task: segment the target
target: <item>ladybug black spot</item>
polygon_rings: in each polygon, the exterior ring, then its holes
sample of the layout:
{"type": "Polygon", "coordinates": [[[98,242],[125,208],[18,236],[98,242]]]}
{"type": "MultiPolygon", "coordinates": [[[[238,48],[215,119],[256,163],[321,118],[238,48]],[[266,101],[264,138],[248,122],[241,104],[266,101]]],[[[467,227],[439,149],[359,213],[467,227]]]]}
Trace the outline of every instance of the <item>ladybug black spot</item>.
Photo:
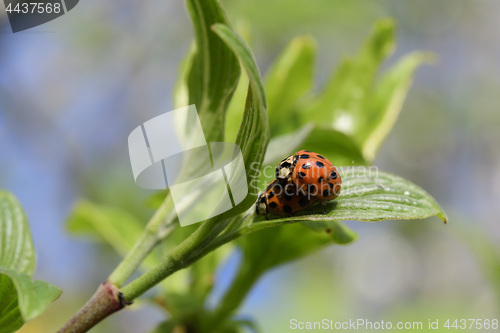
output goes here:
{"type": "Polygon", "coordinates": [[[307,175],[303,172],[299,172],[298,174],[301,179],[305,178],[306,176],[307,175]]]}
{"type": "Polygon", "coordinates": [[[292,207],[288,205],[285,205],[283,208],[284,211],[289,214],[292,212],[292,207]]]}
{"type": "Polygon", "coordinates": [[[298,157],[301,159],[306,159],[310,158],[310,155],[307,154],[303,154],[298,157]]]}
{"type": "Polygon", "coordinates": [[[337,173],[334,171],[332,171],[330,175],[331,178],[333,179],[337,179],[337,173]]]}
{"type": "Polygon", "coordinates": [[[306,152],[310,153],[312,152],[308,150],[304,150],[304,152],[306,152]]]}
{"type": "Polygon", "coordinates": [[[307,188],[307,192],[309,195],[313,195],[313,196],[317,194],[317,190],[315,185],[311,184],[308,184],[307,188]]]}
{"type": "Polygon", "coordinates": [[[325,159],[325,157],[323,157],[323,156],[318,154],[317,157],[321,159],[325,159]]]}
{"type": "Polygon", "coordinates": [[[277,207],[277,203],[275,202],[270,202],[269,205],[269,207],[273,208],[273,209],[277,207]]]}
{"type": "Polygon", "coordinates": [[[299,204],[301,207],[305,207],[308,203],[308,201],[306,197],[301,197],[299,200],[299,204]]]}
{"type": "Polygon", "coordinates": [[[270,199],[274,197],[276,195],[272,192],[268,195],[268,199],[270,199]]]}
{"type": "Polygon", "coordinates": [[[303,167],[301,168],[306,169],[308,169],[312,166],[308,163],[305,164],[301,166],[303,167]]]}
{"type": "Polygon", "coordinates": [[[323,197],[328,197],[330,194],[330,190],[328,189],[329,190],[324,190],[323,193],[323,197]]]}
{"type": "Polygon", "coordinates": [[[324,180],[322,176],[318,178],[318,182],[321,183],[323,183],[324,180]]]}
{"type": "Polygon", "coordinates": [[[323,168],[324,166],[324,164],[322,162],[318,161],[316,161],[316,165],[320,168],[323,168]]]}
{"type": "Polygon", "coordinates": [[[328,183],[331,190],[332,189],[333,189],[334,186],[333,183],[328,183]]]}

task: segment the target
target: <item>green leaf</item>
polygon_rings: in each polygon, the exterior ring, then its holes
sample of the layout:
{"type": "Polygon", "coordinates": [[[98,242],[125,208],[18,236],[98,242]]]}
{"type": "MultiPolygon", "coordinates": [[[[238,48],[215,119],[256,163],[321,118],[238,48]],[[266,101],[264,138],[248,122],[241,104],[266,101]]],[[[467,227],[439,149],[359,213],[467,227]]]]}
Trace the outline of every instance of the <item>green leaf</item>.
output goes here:
{"type": "Polygon", "coordinates": [[[242,121],[245,104],[246,97],[248,92],[249,80],[247,75],[244,70],[241,74],[240,80],[238,86],[228,107],[226,116],[225,133],[225,140],[228,142],[236,142],[236,140],[239,128],[242,121]]]}
{"type": "Polygon", "coordinates": [[[293,105],[313,88],[314,61],[316,53],[316,44],[313,38],[309,37],[296,37],[290,42],[271,67],[267,75],[265,82],[265,87],[268,103],[268,113],[272,136],[278,134],[285,133],[296,128],[299,123],[298,120],[291,111],[293,105]]]}
{"type": "Polygon", "coordinates": [[[327,214],[322,214],[323,208],[319,205],[290,217],[266,220],[249,212],[241,223],[231,228],[220,239],[233,239],[244,236],[239,242],[243,252],[243,259],[236,277],[214,313],[214,323],[230,315],[240,304],[260,275],[276,265],[282,264],[316,250],[330,243],[347,244],[356,239],[356,234],[337,220],[379,221],[390,219],[421,219],[436,215],[446,223],[447,219],[446,214],[432,197],[418,186],[397,176],[379,171],[373,168],[360,167],[343,170],[339,168],[342,179],[342,192],[338,199],[327,203],[327,214]],[[304,229],[304,224],[312,230],[304,229]]]}
{"type": "Polygon", "coordinates": [[[327,128],[320,126],[315,126],[315,127],[302,143],[302,149],[314,151],[322,154],[330,160],[335,165],[367,165],[369,163],[363,156],[359,145],[353,137],[333,128],[327,128]]]}
{"type": "Polygon", "coordinates": [[[35,268],[35,253],[32,242],[29,226],[23,211],[16,199],[10,194],[6,192],[0,191],[0,265],[18,272],[27,274],[31,276],[35,268]]]}
{"type": "MultiPolygon", "coordinates": [[[[230,142],[235,142],[243,115],[246,97],[249,84],[249,80],[246,71],[242,71],[238,85],[229,105],[226,113],[225,136],[225,141],[230,142]]],[[[236,30],[247,44],[251,46],[252,36],[248,22],[239,19],[236,23],[236,30]]]]}
{"type": "MultiPolygon", "coordinates": [[[[20,312],[24,321],[28,321],[37,317],[54,301],[60,296],[61,290],[55,286],[46,282],[38,280],[32,280],[30,276],[26,274],[17,272],[0,266],[0,279],[2,279],[0,285],[0,293],[6,296],[7,300],[13,298],[14,294],[17,294],[17,301],[20,312]],[[10,285],[6,279],[10,279],[11,283],[10,285]]],[[[3,316],[0,316],[0,321],[1,321],[3,316]]],[[[0,313],[4,313],[0,309],[0,313]]]]}
{"type": "Polygon", "coordinates": [[[187,0],[187,6],[193,22],[196,38],[196,53],[193,57],[188,79],[189,104],[196,104],[205,136],[208,142],[223,141],[224,135],[225,113],[233,93],[237,86],[240,72],[238,60],[228,47],[213,32],[210,28],[215,23],[229,24],[219,3],[213,0],[187,0]]]}
{"type": "Polygon", "coordinates": [[[105,242],[112,246],[119,254],[124,255],[132,248],[144,229],[144,225],[137,218],[120,208],[95,204],[86,200],[80,200],[75,205],[70,215],[67,220],[67,227],[70,232],[76,235],[86,235],[105,242]]]}
{"type": "Polygon", "coordinates": [[[302,222],[302,225],[314,231],[321,233],[321,235],[316,235],[319,237],[324,237],[324,232],[333,244],[346,245],[357,240],[358,237],[356,233],[352,230],[339,221],[332,220],[330,221],[306,221],[302,222]]]}
{"type": "MultiPolygon", "coordinates": [[[[341,195],[335,200],[327,203],[327,214],[322,214],[323,209],[319,205],[312,207],[311,211],[300,212],[295,216],[259,222],[254,222],[254,227],[258,229],[281,224],[308,221],[355,220],[369,222],[387,220],[400,220],[421,219],[433,216],[439,217],[442,221],[447,222],[447,215],[433,198],[426,191],[409,181],[398,176],[380,171],[373,167],[361,167],[345,170],[341,167],[339,171],[342,178],[341,195]]],[[[242,229],[249,226],[241,225],[242,229]]]]}
{"type": "Polygon", "coordinates": [[[35,266],[35,256],[29,228],[24,212],[15,198],[9,193],[0,191],[0,333],[8,333],[13,332],[20,328],[25,322],[38,316],[61,294],[61,290],[52,285],[40,280],[31,280],[35,266]]]}
{"type": "Polygon", "coordinates": [[[180,108],[189,105],[189,94],[188,79],[190,71],[192,67],[193,60],[196,54],[196,48],[194,42],[190,47],[184,59],[180,62],[179,67],[178,77],[174,89],[173,96],[173,100],[174,108],[180,108]]]}
{"type": "MultiPolygon", "coordinates": [[[[252,52],[246,43],[230,29],[226,25],[220,24],[215,24],[212,28],[216,33],[231,49],[236,55],[242,64],[246,71],[250,82],[243,117],[238,134],[236,139],[236,143],[241,149],[246,170],[248,184],[252,184],[253,180],[258,178],[260,169],[269,140],[269,128],[266,110],[266,101],[265,94],[259,70],[252,52]]],[[[253,186],[249,186],[249,194],[241,206],[247,209],[252,205],[256,198],[258,190],[253,186]]]]}
{"type": "MultiPolygon", "coordinates": [[[[125,256],[133,247],[143,232],[145,227],[143,223],[133,215],[118,207],[98,204],[82,199],[81,198],[74,206],[66,222],[67,229],[71,233],[78,236],[87,236],[97,241],[100,241],[109,245],[121,256],[125,256]]],[[[143,268],[151,268],[157,265],[163,256],[163,252],[160,250],[153,252],[147,256],[143,263],[143,268]]],[[[192,230],[183,229],[187,232],[192,232],[192,230]]],[[[163,244],[170,244],[167,240],[163,244]]],[[[167,248],[171,249],[172,245],[167,248]]]]}
{"type": "Polygon", "coordinates": [[[272,165],[276,166],[278,162],[287,156],[287,155],[292,154],[301,149],[302,149],[303,143],[311,133],[314,129],[314,125],[308,124],[293,132],[273,137],[270,141],[266,153],[265,158],[263,163],[266,165],[272,165]]]}
{"type": "Polygon", "coordinates": [[[423,64],[432,62],[435,58],[433,54],[418,52],[414,52],[404,57],[396,64],[384,74],[374,89],[366,115],[367,120],[364,130],[360,131],[360,136],[363,148],[363,154],[369,160],[374,160],[375,156],[383,141],[390,132],[397,119],[409,89],[413,81],[413,77],[417,68],[423,64]]]}
{"type": "MultiPolygon", "coordinates": [[[[290,133],[274,137],[270,141],[264,162],[265,165],[276,166],[278,162],[288,155],[296,152],[301,149],[311,150],[320,153],[325,156],[336,165],[347,165],[351,164],[358,165],[365,165],[370,164],[364,158],[361,152],[361,148],[352,137],[332,128],[321,127],[316,125],[308,124],[290,133]]],[[[273,179],[265,179],[269,182],[273,179]]]]}
{"type": "Polygon", "coordinates": [[[343,224],[337,221],[327,221],[329,222],[316,225],[309,223],[307,228],[300,224],[286,225],[281,227],[264,230],[251,234],[241,239],[241,245],[244,256],[242,260],[245,264],[251,262],[252,270],[262,273],[274,267],[317,251],[324,246],[335,243],[340,244],[347,244],[355,240],[357,237],[355,233],[343,224]]]}

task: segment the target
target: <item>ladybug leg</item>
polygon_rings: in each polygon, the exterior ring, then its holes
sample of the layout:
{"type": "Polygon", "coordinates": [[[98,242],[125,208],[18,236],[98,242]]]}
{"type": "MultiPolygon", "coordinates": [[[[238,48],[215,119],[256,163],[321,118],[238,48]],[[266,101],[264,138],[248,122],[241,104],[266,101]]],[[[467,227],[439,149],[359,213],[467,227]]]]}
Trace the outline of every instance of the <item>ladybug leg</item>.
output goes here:
{"type": "Polygon", "coordinates": [[[321,202],[321,204],[323,207],[323,214],[326,214],[327,212],[327,206],[326,202],[322,201],[324,202],[321,202]]]}

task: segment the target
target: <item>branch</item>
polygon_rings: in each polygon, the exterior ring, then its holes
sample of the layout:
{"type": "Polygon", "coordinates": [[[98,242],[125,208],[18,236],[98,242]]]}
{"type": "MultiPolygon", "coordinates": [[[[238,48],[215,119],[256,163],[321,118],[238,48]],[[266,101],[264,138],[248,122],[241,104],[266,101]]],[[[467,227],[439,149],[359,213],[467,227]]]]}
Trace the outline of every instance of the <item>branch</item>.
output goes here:
{"type": "Polygon", "coordinates": [[[115,312],[130,304],[125,301],[122,294],[116,286],[108,282],[105,282],[100,285],[96,292],[88,302],[67,322],[65,326],[60,329],[57,333],[82,333],[87,331],[103,319],[115,312]]]}

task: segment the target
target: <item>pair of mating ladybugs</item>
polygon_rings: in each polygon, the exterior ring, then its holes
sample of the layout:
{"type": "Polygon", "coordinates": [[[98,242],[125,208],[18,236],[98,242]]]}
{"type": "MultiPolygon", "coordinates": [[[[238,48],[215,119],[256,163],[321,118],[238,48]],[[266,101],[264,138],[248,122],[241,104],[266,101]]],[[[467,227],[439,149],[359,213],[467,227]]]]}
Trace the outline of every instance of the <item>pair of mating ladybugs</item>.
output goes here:
{"type": "Polygon", "coordinates": [[[321,155],[307,150],[300,150],[300,151],[283,159],[276,168],[275,174],[276,178],[267,186],[266,191],[260,194],[256,204],[256,213],[262,215],[290,215],[307,208],[319,201],[323,204],[338,197],[340,193],[341,183],[341,178],[336,169],[330,161],[321,155]]]}

